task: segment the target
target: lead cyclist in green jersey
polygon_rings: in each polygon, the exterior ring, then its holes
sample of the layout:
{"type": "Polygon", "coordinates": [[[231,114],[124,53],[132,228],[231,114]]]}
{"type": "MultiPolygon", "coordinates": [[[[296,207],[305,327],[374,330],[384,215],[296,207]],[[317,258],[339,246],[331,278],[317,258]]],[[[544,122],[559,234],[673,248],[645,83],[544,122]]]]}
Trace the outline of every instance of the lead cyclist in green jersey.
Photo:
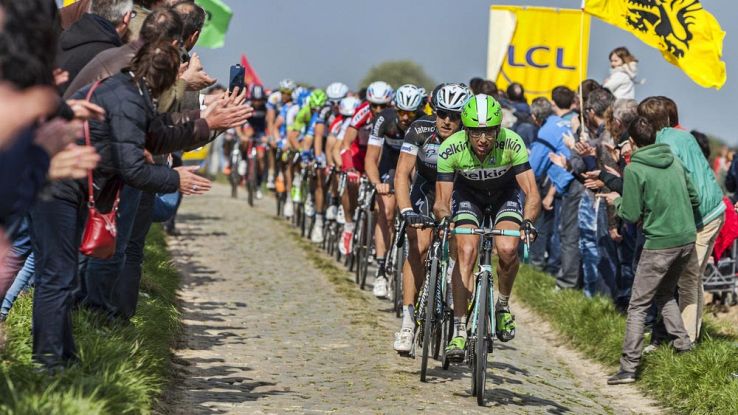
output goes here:
{"type": "MultiPolygon", "coordinates": [[[[436,197],[434,211],[438,218],[453,216],[454,225],[458,227],[476,228],[480,226],[486,212],[493,212],[496,229],[524,231],[531,239],[535,239],[535,229],[532,224],[540,212],[541,201],[523,140],[513,131],[501,127],[502,113],[500,104],[492,97],[481,94],[473,97],[464,105],[461,116],[464,129],[445,140],[439,149],[437,167],[436,197]]],[[[452,278],[454,313],[454,335],[447,348],[449,359],[457,361],[463,360],[466,340],[466,319],[467,305],[471,297],[474,284],[473,272],[479,244],[479,235],[457,235],[457,259],[452,278]]],[[[497,336],[502,342],[511,340],[515,334],[515,324],[508,303],[519,266],[517,251],[520,239],[511,237],[497,237],[494,242],[499,258],[499,296],[495,308],[497,336]]]]}

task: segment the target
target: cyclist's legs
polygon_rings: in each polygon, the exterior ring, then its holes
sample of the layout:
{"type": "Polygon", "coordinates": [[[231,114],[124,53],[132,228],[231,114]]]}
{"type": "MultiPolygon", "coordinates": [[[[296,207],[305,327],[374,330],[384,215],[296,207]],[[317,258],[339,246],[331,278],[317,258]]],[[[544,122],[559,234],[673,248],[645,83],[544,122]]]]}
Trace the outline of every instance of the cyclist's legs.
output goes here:
{"type": "MultiPolygon", "coordinates": [[[[403,305],[414,305],[417,293],[422,286],[425,275],[425,260],[427,256],[428,249],[432,240],[432,230],[407,227],[408,256],[403,265],[403,305]]],[[[427,216],[431,216],[434,197],[435,183],[426,181],[422,176],[416,176],[411,191],[411,202],[415,212],[427,216]]]]}
{"type": "Polygon", "coordinates": [[[325,207],[325,192],[324,185],[325,187],[326,169],[319,167],[316,170],[317,174],[315,180],[315,190],[314,197],[316,213],[319,215],[323,214],[325,207]]]}
{"type": "MultiPolygon", "coordinates": [[[[465,316],[467,305],[474,289],[474,278],[473,273],[479,248],[479,235],[455,235],[457,254],[457,258],[452,276],[452,287],[454,302],[454,317],[460,318],[465,316]]],[[[455,189],[452,202],[453,206],[453,218],[456,227],[471,228],[479,227],[483,219],[482,209],[476,198],[469,192],[462,189],[455,189]]]]}
{"type": "Polygon", "coordinates": [[[432,238],[432,229],[419,229],[407,227],[408,256],[403,266],[403,305],[407,306],[415,304],[417,294],[423,283],[425,276],[425,270],[424,263],[432,238]]]}
{"type": "MultiPolygon", "coordinates": [[[[498,272],[499,278],[499,291],[502,296],[510,297],[516,275],[519,268],[518,247],[521,238],[513,237],[496,237],[494,240],[495,246],[499,260],[498,272]]],[[[522,222],[522,203],[519,189],[511,192],[506,192],[509,196],[495,203],[493,208],[497,212],[495,220],[495,228],[506,230],[519,230],[522,222]]]]}
{"type": "MultiPolygon", "coordinates": [[[[377,195],[377,206],[378,210],[377,221],[375,228],[375,237],[376,257],[380,259],[384,258],[391,239],[391,235],[393,231],[393,225],[396,208],[396,200],[393,194],[377,195]]],[[[393,187],[395,171],[392,170],[385,172],[380,171],[380,173],[383,183],[389,183],[391,188],[393,187]]]]}

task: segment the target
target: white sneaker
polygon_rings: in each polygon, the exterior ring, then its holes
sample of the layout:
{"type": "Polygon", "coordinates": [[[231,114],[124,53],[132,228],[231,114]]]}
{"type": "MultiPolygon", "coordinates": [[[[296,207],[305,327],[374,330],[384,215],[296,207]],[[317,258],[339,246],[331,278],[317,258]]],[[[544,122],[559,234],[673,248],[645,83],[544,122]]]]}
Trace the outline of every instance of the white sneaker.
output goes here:
{"type": "Polygon", "coordinates": [[[336,206],[329,206],[326,211],[325,216],[326,220],[333,220],[335,219],[337,214],[337,210],[336,206]]]}
{"type": "Polygon", "coordinates": [[[323,231],[323,221],[318,219],[317,218],[313,227],[311,238],[312,243],[322,243],[324,238],[323,231]]]}
{"type": "Polygon", "coordinates": [[[342,207],[343,206],[339,206],[336,215],[336,222],[340,224],[346,224],[345,219],[344,211],[342,207]]]}
{"type": "Polygon", "coordinates": [[[305,215],[305,216],[310,217],[314,216],[315,214],[315,209],[314,204],[312,200],[308,199],[305,203],[304,209],[305,215]]]}
{"type": "Polygon", "coordinates": [[[373,294],[378,298],[383,298],[387,297],[388,292],[387,291],[387,279],[383,276],[379,276],[374,280],[373,294]]]}
{"type": "Polygon", "coordinates": [[[395,339],[393,347],[396,352],[400,353],[407,353],[411,351],[414,339],[414,333],[413,329],[409,328],[402,328],[400,332],[395,334],[395,339]]]}
{"type": "Polygon", "coordinates": [[[256,199],[258,200],[262,200],[263,198],[263,194],[261,190],[259,189],[257,189],[256,194],[256,199]]]}
{"type": "Polygon", "coordinates": [[[283,213],[284,217],[289,218],[291,218],[293,214],[293,201],[288,198],[285,202],[284,208],[283,209],[283,213]]]}

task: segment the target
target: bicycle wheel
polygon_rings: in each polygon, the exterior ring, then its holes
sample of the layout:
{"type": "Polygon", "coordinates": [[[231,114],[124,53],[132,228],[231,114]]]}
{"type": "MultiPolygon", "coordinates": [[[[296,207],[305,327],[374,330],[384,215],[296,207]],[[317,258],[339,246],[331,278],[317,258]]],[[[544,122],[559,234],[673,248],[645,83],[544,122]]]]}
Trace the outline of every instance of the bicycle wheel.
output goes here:
{"type": "Polygon", "coordinates": [[[450,365],[450,361],[447,356],[445,346],[447,344],[451,341],[451,339],[453,332],[453,317],[451,313],[447,310],[444,314],[444,318],[442,322],[441,347],[441,356],[442,368],[447,371],[450,365]]]}
{"type": "Polygon", "coordinates": [[[486,379],[487,359],[489,335],[488,334],[490,313],[488,309],[489,299],[489,273],[485,272],[481,275],[481,281],[478,287],[480,290],[477,318],[477,326],[475,350],[475,361],[473,377],[475,380],[477,402],[479,406],[485,406],[485,391],[486,379]]]}
{"type": "Polygon", "coordinates": [[[254,201],[255,193],[257,189],[256,180],[257,173],[256,168],[257,161],[255,157],[249,157],[248,159],[247,182],[246,180],[248,196],[247,199],[249,206],[254,207],[254,201]]]}
{"type": "Polygon", "coordinates": [[[437,258],[432,259],[426,278],[428,282],[428,293],[424,312],[425,314],[422,347],[421,364],[420,378],[421,382],[426,382],[427,367],[431,344],[431,338],[434,330],[435,296],[437,273],[437,258]]]}
{"type": "Polygon", "coordinates": [[[365,231],[363,239],[362,250],[361,275],[360,287],[362,290],[365,288],[371,251],[371,246],[373,235],[373,216],[371,211],[365,213],[365,231]]]}
{"type": "Polygon", "coordinates": [[[351,252],[349,254],[349,258],[348,260],[350,265],[349,269],[355,273],[355,283],[358,285],[360,281],[361,272],[360,274],[361,254],[361,240],[362,240],[364,231],[363,226],[364,221],[363,214],[363,210],[359,210],[355,224],[354,233],[352,240],[351,252]]]}

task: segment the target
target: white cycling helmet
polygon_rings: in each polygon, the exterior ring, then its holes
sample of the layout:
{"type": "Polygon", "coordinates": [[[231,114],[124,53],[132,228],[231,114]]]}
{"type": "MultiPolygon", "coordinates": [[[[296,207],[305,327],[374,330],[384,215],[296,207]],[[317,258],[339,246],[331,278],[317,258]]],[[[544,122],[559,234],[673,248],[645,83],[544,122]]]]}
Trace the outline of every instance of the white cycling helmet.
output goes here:
{"type": "Polygon", "coordinates": [[[356,97],[346,97],[341,100],[339,106],[339,111],[341,115],[348,116],[352,116],[359,105],[361,101],[356,97]]]}
{"type": "Polygon", "coordinates": [[[434,96],[431,97],[431,101],[432,105],[435,110],[443,110],[457,112],[461,112],[464,105],[473,95],[470,89],[466,85],[455,83],[447,83],[449,84],[444,84],[434,90],[434,96]]]}
{"type": "Polygon", "coordinates": [[[393,97],[393,90],[391,86],[387,83],[382,81],[375,81],[368,85],[366,96],[368,101],[373,104],[389,104],[393,97]]]}
{"type": "Polygon", "coordinates": [[[396,91],[394,101],[397,109],[405,111],[416,111],[422,103],[424,92],[421,88],[411,84],[406,84],[399,87],[396,91]]]}
{"type": "Polygon", "coordinates": [[[295,82],[293,80],[289,79],[283,79],[279,84],[279,90],[282,91],[286,92],[290,92],[294,91],[297,86],[295,82]]]}
{"type": "Polygon", "coordinates": [[[349,90],[348,86],[340,82],[334,82],[329,85],[326,89],[326,93],[328,97],[328,100],[333,101],[339,101],[344,98],[345,98],[349,90]]]}

